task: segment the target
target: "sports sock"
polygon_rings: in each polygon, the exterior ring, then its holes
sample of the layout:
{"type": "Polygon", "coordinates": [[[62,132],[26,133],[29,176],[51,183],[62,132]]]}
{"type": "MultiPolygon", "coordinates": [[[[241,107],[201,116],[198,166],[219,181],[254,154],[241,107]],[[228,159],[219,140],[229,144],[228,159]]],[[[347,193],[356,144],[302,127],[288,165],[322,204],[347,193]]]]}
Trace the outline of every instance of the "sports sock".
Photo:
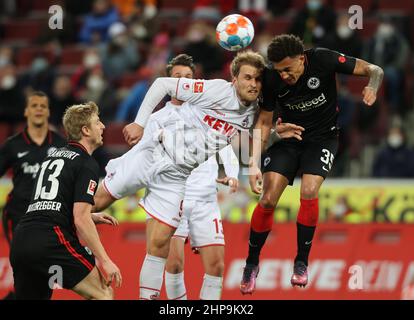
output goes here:
{"type": "Polygon", "coordinates": [[[140,276],[140,299],[145,300],[155,300],[159,299],[161,289],[163,281],[164,270],[167,259],[154,256],[147,254],[145,258],[141,269],[140,276]]]}
{"type": "Polygon", "coordinates": [[[184,279],[184,272],[179,273],[175,274],[165,271],[165,286],[168,300],[187,300],[186,289],[184,279]]]}
{"type": "Polygon", "coordinates": [[[223,278],[221,277],[212,276],[207,274],[205,274],[202,286],[200,293],[200,299],[203,300],[220,300],[221,297],[222,287],[223,278]]]}

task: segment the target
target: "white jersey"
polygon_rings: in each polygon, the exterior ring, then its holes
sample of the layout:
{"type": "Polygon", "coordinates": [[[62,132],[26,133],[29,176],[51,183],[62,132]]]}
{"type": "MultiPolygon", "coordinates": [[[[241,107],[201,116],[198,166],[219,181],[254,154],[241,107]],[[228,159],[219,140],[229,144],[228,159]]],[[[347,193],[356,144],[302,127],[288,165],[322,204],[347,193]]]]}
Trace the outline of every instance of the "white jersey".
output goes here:
{"type": "MultiPolygon", "coordinates": [[[[217,197],[217,184],[216,180],[218,176],[218,171],[219,167],[215,155],[213,156],[192,171],[186,183],[185,200],[192,200],[215,201],[217,197]]],[[[183,110],[187,110],[182,107],[188,104],[187,102],[182,105],[175,105],[168,101],[165,106],[160,110],[152,114],[149,121],[145,132],[150,135],[164,127],[171,119],[175,119],[179,116],[182,116],[183,110]]],[[[220,150],[219,153],[220,158],[225,170],[226,176],[238,179],[239,163],[237,157],[234,153],[231,145],[228,146],[220,150]]]]}
{"type": "Polygon", "coordinates": [[[247,130],[252,126],[257,107],[257,102],[245,106],[240,103],[233,84],[224,80],[197,80],[185,78],[158,78],[150,88],[141,106],[136,119],[137,123],[144,127],[152,111],[162,98],[167,94],[187,102],[180,107],[180,112],[171,112],[167,121],[162,124],[162,144],[166,152],[178,167],[184,171],[190,171],[211,157],[221,149],[228,145],[232,137],[236,135],[239,130],[247,130]]]}

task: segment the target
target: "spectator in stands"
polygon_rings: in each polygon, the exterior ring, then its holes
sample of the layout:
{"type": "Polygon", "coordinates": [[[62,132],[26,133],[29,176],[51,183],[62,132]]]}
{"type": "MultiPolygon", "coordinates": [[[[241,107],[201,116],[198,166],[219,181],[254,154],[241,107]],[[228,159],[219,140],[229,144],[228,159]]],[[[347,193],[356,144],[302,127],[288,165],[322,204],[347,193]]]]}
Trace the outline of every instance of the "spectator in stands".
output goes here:
{"type": "Polygon", "coordinates": [[[10,64],[13,64],[13,50],[11,47],[7,46],[1,46],[0,49],[0,68],[10,64]]]}
{"type": "Polygon", "coordinates": [[[319,46],[321,42],[330,30],[335,30],[336,16],[334,11],[329,6],[325,4],[325,0],[307,0],[306,6],[299,11],[294,19],[289,32],[299,36],[303,41],[306,47],[319,46]]]}
{"type": "Polygon", "coordinates": [[[58,127],[62,125],[62,118],[65,110],[68,107],[79,103],[78,102],[72,92],[72,86],[71,81],[69,76],[63,75],[59,75],[55,80],[53,86],[52,93],[50,97],[50,105],[53,112],[49,120],[51,123],[58,127]]]}
{"type": "Polygon", "coordinates": [[[24,120],[23,115],[25,104],[24,95],[18,80],[15,67],[10,64],[0,67],[0,121],[7,122],[12,125],[24,120]]]}
{"type": "Polygon", "coordinates": [[[408,42],[400,31],[396,27],[389,18],[383,18],[373,38],[369,41],[364,49],[363,58],[368,60],[380,66],[384,69],[384,75],[387,101],[389,102],[394,112],[401,112],[404,107],[403,93],[404,70],[410,50],[408,42]]]}
{"type": "Polygon", "coordinates": [[[80,40],[85,43],[94,44],[107,41],[109,37],[108,36],[108,30],[111,25],[116,22],[120,20],[119,15],[115,7],[111,4],[110,0],[95,0],[93,4],[92,12],[85,17],[84,22],[82,28],[80,32],[80,40]]]}
{"type": "Polygon", "coordinates": [[[46,55],[41,54],[33,60],[29,70],[26,72],[22,78],[22,81],[24,90],[44,91],[48,96],[51,94],[52,88],[53,83],[56,75],[56,72],[54,64],[50,63],[46,55]]]}
{"type": "Polygon", "coordinates": [[[81,66],[76,70],[72,77],[72,84],[73,90],[75,97],[79,98],[79,94],[86,86],[86,82],[89,75],[91,71],[96,67],[101,67],[101,59],[98,53],[97,49],[91,47],[85,50],[83,57],[83,62],[81,66]]]}
{"type": "Polygon", "coordinates": [[[140,59],[137,44],[129,35],[127,27],[122,22],[116,22],[110,26],[108,34],[109,34],[110,40],[101,47],[100,53],[102,64],[105,75],[108,79],[116,79],[125,73],[134,70],[138,65],[140,59]]]}
{"type": "Polygon", "coordinates": [[[164,32],[157,34],[153,39],[146,63],[145,62],[145,67],[153,71],[153,74],[159,75],[164,73],[165,66],[171,56],[170,41],[169,35],[164,32]]]}
{"type": "Polygon", "coordinates": [[[414,151],[406,145],[406,136],[404,130],[399,126],[392,126],[389,132],[386,146],[379,151],[374,161],[373,172],[373,177],[402,178],[410,178],[414,177],[414,151]]]}
{"type": "Polygon", "coordinates": [[[321,46],[343,53],[350,56],[357,57],[361,57],[362,49],[362,41],[357,32],[356,32],[348,26],[349,16],[348,14],[343,14],[338,17],[335,30],[331,32],[328,29],[328,34],[326,38],[321,42],[321,46]]]}
{"type": "Polygon", "coordinates": [[[194,21],[201,20],[209,20],[214,22],[218,22],[221,18],[229,13],[236,8],[236,0],[196,0],[194,5],[192,17],[194,21]]]}
{"type": "Polygon", "coordinates": [[[116,94],[115,92],[108,83],[109,82],[105,79],[103,71],[101,67],[97,66],[89,72],[88,78],[86,80],[86,88],[80,92],[79,97],[82,102],[93,101],[100,106],[100,119],[105,122],[112,121],[116,112],[117,100],[116,94]]]}
{"type": "Polygon", "coordinates": [[[151,19],[156,16],[157,11],[156,0],[112,0],[112,2],[116,7],[118,11],[121,15],[124,21],[130,21],[131,17],[137,14],[138,9],[145,19],[151,19]]]}
{"type": "Polygon", "coordinates": [[[217,75],[216,73],[222,71],[224,63],[222,50],[217,46],[215,38],[215,30],[210,26],[201,22],[196,22],[190,26],[186,37],[188,44],[184,50],[185,53],[193,57],[196,67],[201,65],[202,71],[202,77],[206,79],[213,78],[220,78],[221,75],[217,75]]]}

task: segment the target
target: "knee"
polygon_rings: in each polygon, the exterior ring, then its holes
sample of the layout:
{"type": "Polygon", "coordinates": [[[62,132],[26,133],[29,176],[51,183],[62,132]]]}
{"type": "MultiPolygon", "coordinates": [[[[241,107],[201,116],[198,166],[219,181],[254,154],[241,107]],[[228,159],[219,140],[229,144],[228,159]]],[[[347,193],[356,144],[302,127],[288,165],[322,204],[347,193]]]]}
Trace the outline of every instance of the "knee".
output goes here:
{"type": "Polygon", "coordinates": [[[301,193],[301,198],[304,199],[313,199],[318,197],[318,193],[319,189],[318,186],[314,185],[305,185],[307,186],[302,186],[301,193]]]}
{"type": "Polygon", "coordinates": [[[169,248],[169,239],[164,237],[155,237],[151,239],[149,247],[149,251],[148,253],[152,255],[164,258],[168,258],[169,248]]]}
{"type": "Polygon", "coordinates": [[[106,287],[106,286],[98,293],[97,293],[96,297],[91,298],[94,300],[113,300],[114,298],[113,290],[112,287],[106,287]]]}
{"type": "Polygon", "coordinates": [[[184,262],[180,259],[177,258],[173,259],[168,258],[166,265],[166,271],[170,273],[175,274],[181,273],[184,269],[184,262]]]}
{"type": "Polygon", "coordinates": [[[266,192],[266,194],[265,192],[260,200],[260,205],[264,208],[271,208],[275,206],[275,204],[276,200],[274,198],[270,193],[266,192]]]}
{"type": "Polygon", "coordinates": [[[217,258],[219,259],[212,260],[208,265],[206,269],[206,273],[210,275],[218,277],[222,277],[224,273],[224,269],[225,265],[224,266],[224,261],[225,260],[217,258]]]}

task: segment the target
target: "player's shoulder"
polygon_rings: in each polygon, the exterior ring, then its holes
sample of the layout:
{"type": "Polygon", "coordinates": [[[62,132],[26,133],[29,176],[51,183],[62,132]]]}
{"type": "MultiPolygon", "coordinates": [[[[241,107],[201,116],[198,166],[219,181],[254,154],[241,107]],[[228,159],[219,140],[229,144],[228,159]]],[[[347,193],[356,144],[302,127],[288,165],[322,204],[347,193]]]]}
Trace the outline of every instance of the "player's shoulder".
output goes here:
{"type": "Polygon", "coordinates": [[[327,48],[321,47],[317,47],[306,50],[305,49],[305,54],[309,60],[310,62],[315,61],[318,63],[329,63],[333,60],[331,59],[337,57],[339,53],[333,50],[327,48]]]}

